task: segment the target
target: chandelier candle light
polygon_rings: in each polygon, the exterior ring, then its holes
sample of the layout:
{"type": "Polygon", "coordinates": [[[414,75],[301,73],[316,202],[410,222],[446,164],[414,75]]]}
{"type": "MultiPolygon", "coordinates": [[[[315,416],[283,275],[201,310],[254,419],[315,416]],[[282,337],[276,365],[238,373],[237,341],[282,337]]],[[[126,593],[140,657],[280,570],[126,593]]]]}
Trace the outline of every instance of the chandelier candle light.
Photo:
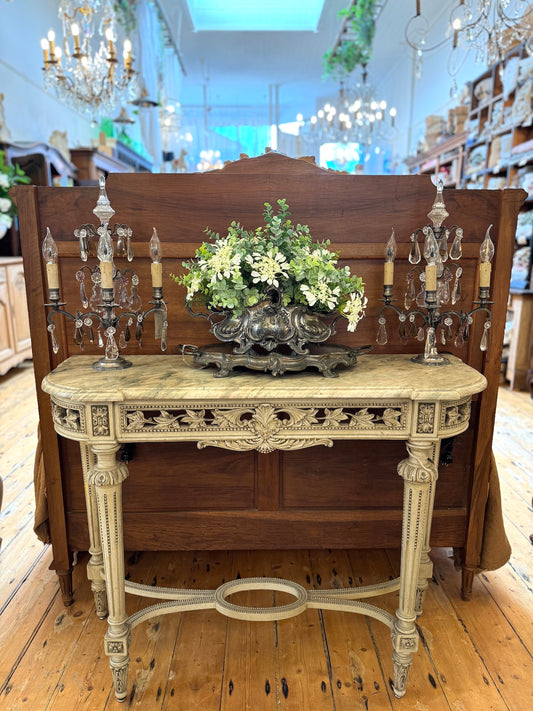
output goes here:
{"type": "Polygon", "coordinates": [[[393,305],[394,262],[397,251],[394,229],[386,245],[383,286],[383,306],[378,316],[378,328],[376,340],[379,345],[385,345],[388,341],[384,311],[391,309],[398,315],[400,339],[405,346],[411,337],[425,342],[424,352],[415,357],[413,361],[427,365],[445,365],[451,361],[437,352],[437,331],[443,346],[453,341],[457,348],[462,347],[469,336],[469,330],[475,314],[481,311],[487,313],[479,349],[486,352],[488,345],[488,334],[491,324],[491,312],[488,307],[492,303],[489,299],[491,264],[494,253],[494,246],[490,236],[491,224],[487,230],[480,249],[479,294],[473,310],[467,312],[450,309],[440,310],[451,301],[452,307],[462,299],[460,279],[463,271],[458,262],[462,255],[461,242],[464,230],[455,225],[449,228],[443,224],[448,215],[443,198],[443,182],[438,181],[437,194],[431,210],[427,215],[433,223],[411,233],[411,248],[408,260],[413,266],[407,275],[407,287],[404,298],[404,311],[393,305]],[[418,236],[421,232],[424,236],[423,255],[426,261],[425,267],[419,266],[422,256],[418,242],[418,236]],[[448,249],[448,241],[452,233],[455,237],[448,249]],[[420,308],[411,311],[413,302],[420,308]],[[452,328],[455,321],[457,327],[454,336],[452,328]],[[417,275],[419,280],[418,288],[414,285],[417,275]]]}
{"type": "Polygon", "coordinates": [[[99,197],[93,212],[100,220],[100,225],[97,229],[91,224],[84,224],[73,232],[79,242],[81,259],[85,262],[96,253],[98,264],[93,267],[84,264],[76,273],[76,278],[80,285],[80,300],[83,308],[89,310],[72,314],[62,308],[66,303],[60,301],[58,262],[58,248],[48,227],[42,247],[42,253],[46,268],[49,303],[44,305],[52,309],[48,315],[48,328],[54,353],[58,353],[59,347],[55,334],[54,317],[59,313],[75,322],[74,342],[83,349],[86,336],[91,344],[95,342],[95,324],[98,347],[104,348],[102,332],[106,339],[104,356],[93,364],[95,370],[120,369],[130,367],[132,363],[120,355],[120,350],[125,349],[131,337],[130,329],[135,323],[135,338],[141,348],[145,320],[150,314],[154,314],[155,338],[161,340],[161,350],[166,351],[168,326],[166,304],[163,300],[162,283],[161,243],[154,227],[149,249],[152,260],[151,266],[153,306],[147,312],[142,312],[142,303],[138,293],[139,278],[130,267],[123,270],[114,267],[113,255],[126,258],[130,263],[134,256],[131,242],[132,230],[127,224],[115,224],[111,231],[108,224],[115,212],[111,206],[105,190],[105,179],[101,176],[99,197]],[[92,290],[89,298],[85,290],[85,276],[90,278],[92,290]]]}
{"type": "Polygon", "coordinates": [[[123,67],[120,71],[116,45],[116,16],[113,4],[110,0],[100,0],[96,3],[85,0],[63,0],[58,11],[63,27],[63,39],[62,48],[56,44],[56,35],[53,29],[49,30],[47,37],[41,40],[44,64],[43,69],[46,88],[54,92],[59,99],[72,105],[95,120],[102,115],[111,111],[119,102],[128,98],[129,92],[135,90],[132,49],[131,41],[126,38],[123,44],[123,67]],[[73,46],[68,44],[71,37],[73,46]]]}

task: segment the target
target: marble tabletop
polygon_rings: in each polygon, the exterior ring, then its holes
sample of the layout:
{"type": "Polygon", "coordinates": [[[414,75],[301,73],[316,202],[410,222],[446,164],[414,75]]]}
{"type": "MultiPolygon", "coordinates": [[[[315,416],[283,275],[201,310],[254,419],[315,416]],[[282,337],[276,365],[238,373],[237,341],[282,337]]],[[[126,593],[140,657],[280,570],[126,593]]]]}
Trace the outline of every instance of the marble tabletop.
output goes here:
{"type": "Polygon", "coordinates": [[[176,401],[222,400],[230,403],[252,400],[270,402],[306,400],[306,402],[332,400],[340,402],[361,399],[457,400],[482,391],[488,383],[483,375],[453,356],[449,356],[451,364],[443,366],[425,366],[412,361],[412,356],[404,354],[390,355],[367,354],[360,356],[356,365],[352,369],[338,370],[338,378],[326,378],[314,371],[287,374],[275,377],[268,373],[252,372],[237,372],[225,378],[213,378],[214,370],[193,368],[186,364],[181,355],[137,355],[129,357],[133,366],[123,370],[97,371],[92,368],[95,356],[73,356],[64,361],[51,373],[44,378],[41,388],[54,397],[72,402],[130,402],[138,399],[176,401]]]}

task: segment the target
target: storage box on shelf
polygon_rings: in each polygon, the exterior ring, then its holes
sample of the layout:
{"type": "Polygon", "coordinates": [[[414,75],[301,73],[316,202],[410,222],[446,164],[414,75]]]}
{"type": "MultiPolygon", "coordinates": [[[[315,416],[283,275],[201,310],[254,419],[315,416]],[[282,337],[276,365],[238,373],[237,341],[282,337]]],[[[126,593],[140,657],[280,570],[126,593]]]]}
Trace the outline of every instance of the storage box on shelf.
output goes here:
{"type": "Polygon", "coordinates": [[[463,168],[464,150],[466,134],[464,131],[451,137],[430,149],[412,158],[405,159],[405,162],[411,174],[421,174],[432,175],[443,180],[445,187],[458,187],[460,183],[463,168]]]}
{"type": "Polygon", "coordinates": [[[519,187],[521,174],[520,169],[533,163],[532,91],[533,87],[533,58],[528,55],[523,44],[519,45],[508,54],[504,61],[491,67],[471,84],[471,103],[467,129],[466,148],[463,182],[466,188],[488,188],[519,187]]]}

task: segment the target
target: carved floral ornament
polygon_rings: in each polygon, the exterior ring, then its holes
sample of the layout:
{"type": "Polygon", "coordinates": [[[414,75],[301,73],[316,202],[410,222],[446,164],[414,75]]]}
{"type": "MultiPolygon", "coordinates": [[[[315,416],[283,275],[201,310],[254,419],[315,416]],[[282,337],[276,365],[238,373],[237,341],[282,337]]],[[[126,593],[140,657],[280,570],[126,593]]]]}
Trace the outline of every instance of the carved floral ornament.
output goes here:
{"type": "Polygon", "coordinates": [[[63,429],[75,432],[85,432],[85,421],[82,412],[82,410],[68,406],[65,406],[55,402],[52,402],[52,417],[55,425],[63,429]]]}
{"type": "Polygon", "coordinates": [[[265,453],[277,449],[293,449],[320,444],[333,445],[330,439],[318,439],[315,434],[331,434],[340,430],[405,430],[406,412],[405,405],[393,403],[388,407],[369,403],[366,407],[352,408],[343,406],[330,408],[299,407],[295,406],[278,407],[268,404],[263,404],[253,407],[215,408],[190,408],[176,409],[160,407],[156,409],[122,407],[121,427],[124,433],[172,432],[203,431],[211,433],[217,431],[230,437],[221,439],[199,440],[199,448],[210,444],[238,450],[257,449],[265,453]],[[294,439],[290,436],[304,430],[310,433],[311,437],[294,439]],[[238,434],[239,440],[231,441],[232,433],[238,434]]]}

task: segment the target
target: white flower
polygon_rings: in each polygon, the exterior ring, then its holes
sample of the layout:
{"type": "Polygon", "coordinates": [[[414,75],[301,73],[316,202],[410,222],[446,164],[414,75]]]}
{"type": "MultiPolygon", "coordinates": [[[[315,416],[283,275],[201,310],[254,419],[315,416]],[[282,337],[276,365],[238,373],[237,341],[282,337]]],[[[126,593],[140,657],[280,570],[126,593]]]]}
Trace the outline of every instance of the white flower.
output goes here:
{"type": "Polygon", "coordinates": [[[186,296],[186,300],[191,300],[193,296],[197,293],[201,285],[201,280],[199,276],[194,276],[191,281],[190,285],[188,287],[186,296]]]}
{"type": "Polygon", "coordinates": [[[13,220],[14,219],[10,216],[6,214],[0,214],[0,225],[2,225],[6,227],[6,228],[10,228],[12,224],[13,220]]]}
{"type": "Polygon", "coordinates": [[[253,283],[266,282],[268,285],[279,286],[279,282],[276,276],[284,277],[288,277],[288,265],[286,262],[286,258],[282,253],[278,252],[274,253],[273,250],[269,250],[265,256],[255,252],[251,255],[246,255],[246,260],[252,267],[251,275],[253,279],[253,283]]]}
{"type": "Polygon", "coordinates": [[[367,298],[361,293],[357,292],[351,294],[349,299],[342,310],[343,315],[348,319],[348,323],[347,330],[352,332],[356,330],[358,323],[365,314],[364,310],[367,304],[367,298]]]}
{"type": "Polygon", "coordinates": [[[312,306],[318,302],[330,310],[334,310],[338,303],[338,297],[340,294],[339,286],[332,289],[325,280],[319,280],[315,286],[311,287],[305,284],[300,287],[309,305],[312,306]]]}
{"type": "Polygon", "coordinates": [[[8,198],[0,198],[0,212],[5,213],[9,211],[11,207],[12,203],[12,201],[8,198]]]}
{"type": "Polygon", "coordinates": [[[10,186],[10,183],[8,175],[4,173],[0,173],[0,187],[7,190],[10,186]]]}
{"type": "Polygon", "coordinates": [[[239,254],[233,254],[233,246],[226,240],[219,240],[216,246],[216,250],[212,256],[208,259],[201,259],[198,263],[202,270],[212,270],[211,283],[215,283],[218,279],[229,278],[233,275],[238,274],[238,268],[240,264],[240,258],[239,254]]]}

